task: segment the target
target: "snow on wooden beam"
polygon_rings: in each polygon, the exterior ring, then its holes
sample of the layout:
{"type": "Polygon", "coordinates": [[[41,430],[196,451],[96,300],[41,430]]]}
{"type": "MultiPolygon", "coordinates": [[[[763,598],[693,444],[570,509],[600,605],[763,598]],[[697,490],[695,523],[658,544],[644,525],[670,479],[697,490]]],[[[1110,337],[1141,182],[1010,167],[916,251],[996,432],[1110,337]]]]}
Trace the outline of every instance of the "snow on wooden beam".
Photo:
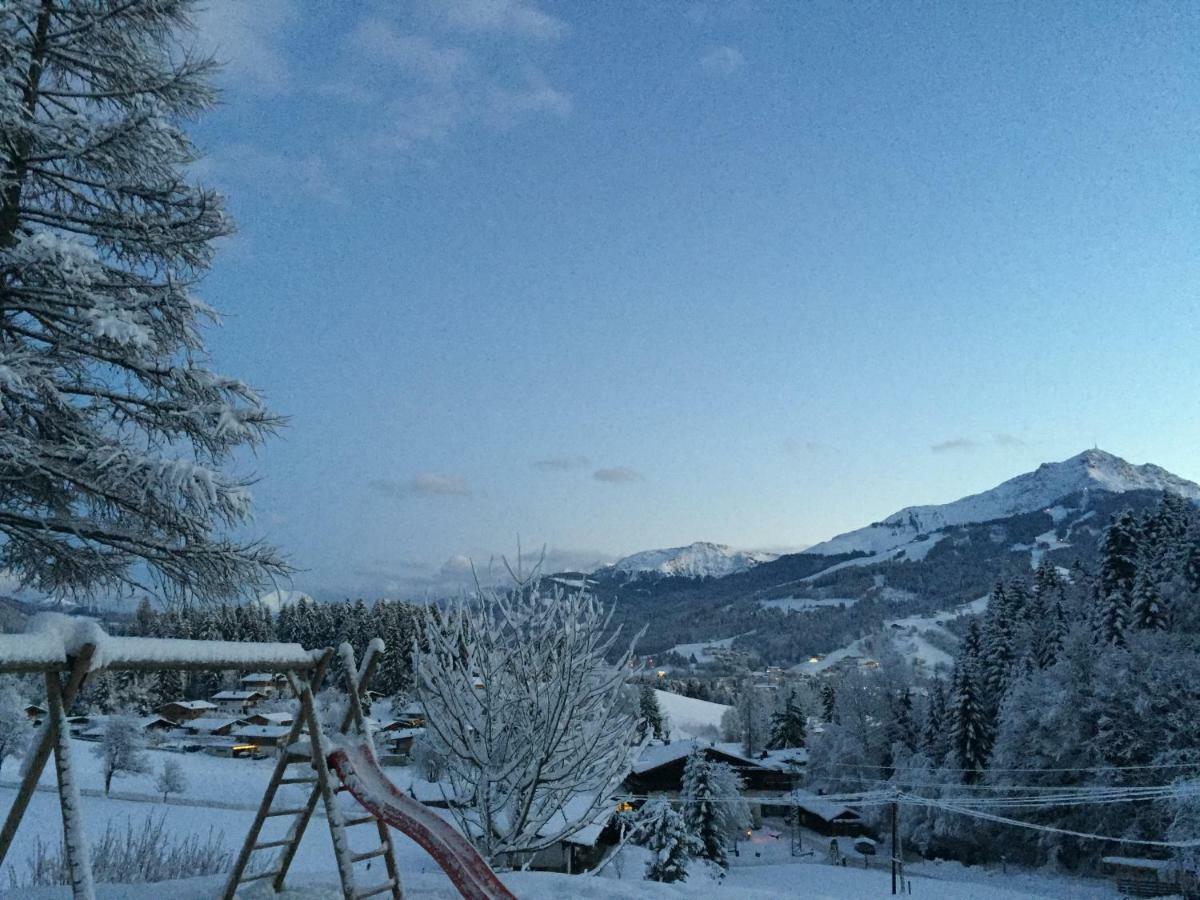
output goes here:
{"type": "Polygon", "coordinates": [[[95,621],[52,613],[35,616],[23,635],[0,635],[0,672],[21,672],[67,670],[69,658],[76,656],[84,645],[94,645],[90,670],[148,670],[179,669],[183,670],[270,669],[274,671],[306,671],[314,668],[320,656],[320,651],[309,651],[295,643],[251,643],[109,636],[95,621]]]}

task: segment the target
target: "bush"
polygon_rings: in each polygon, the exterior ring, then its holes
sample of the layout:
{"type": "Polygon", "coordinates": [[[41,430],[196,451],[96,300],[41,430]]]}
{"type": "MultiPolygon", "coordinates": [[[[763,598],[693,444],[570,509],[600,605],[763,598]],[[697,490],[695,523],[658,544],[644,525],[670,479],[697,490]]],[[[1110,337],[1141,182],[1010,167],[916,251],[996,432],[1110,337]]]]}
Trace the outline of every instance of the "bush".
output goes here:
{"type": "MultiPolygon", "coordinates": [[[[158,818],[148,817],[137,830],[128,818],[123,829],[109,821],[103,834],[92,846],[92,866],[96,882],[126,884],[157,882],[227,872],[233,865],[233,854],[225,848],[219,835],[210,827],[206,835],[192,834],[177,839],[166,832],[164,815],[158,818]]],[[[19,882],[14,867],[9,866],[9,881],[12,888],[70,884],[69,869],[62,844],[54,848],[38,839],[26,864],[30,873],[24,883],[19,882]]]]}

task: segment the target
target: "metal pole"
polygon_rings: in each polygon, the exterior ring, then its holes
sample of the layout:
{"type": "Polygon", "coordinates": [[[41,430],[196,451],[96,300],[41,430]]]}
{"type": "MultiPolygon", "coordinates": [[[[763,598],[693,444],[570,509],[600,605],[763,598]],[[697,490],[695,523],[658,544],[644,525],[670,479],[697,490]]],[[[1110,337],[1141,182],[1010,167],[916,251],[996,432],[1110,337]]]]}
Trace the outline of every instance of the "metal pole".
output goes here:
{"type": "Polygon", "coordinates": [[[897,894],[897,856],[898,852],[897,841],[898,804],[896,800],[893,800],[891,806],[891,892],[893,895],[897,894]]]}

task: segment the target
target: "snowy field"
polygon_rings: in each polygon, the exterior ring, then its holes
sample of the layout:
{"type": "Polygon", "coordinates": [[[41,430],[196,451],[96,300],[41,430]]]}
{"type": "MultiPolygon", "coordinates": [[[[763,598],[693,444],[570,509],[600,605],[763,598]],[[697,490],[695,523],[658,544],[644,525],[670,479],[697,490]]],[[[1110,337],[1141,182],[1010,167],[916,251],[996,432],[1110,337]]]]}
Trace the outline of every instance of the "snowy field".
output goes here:
{"type": "MultiPolygon", "coordinates": [[[[805,831],[802,838],[805,850],[816,849],[812,856],[792,858],[787,832],[780,822],[770,822],[742,843],[727,875],[717,879],[705,865],[694,862],[687,884],[662,885],[641,880],[646,851],[630,846],[599,876],[569,876],[545,873],[508,873],[502,878],[519,898],[683,898],[718,889],[721,896],[751,900],[789,896],[834,900],[890,896],[890,877],[880,862],[865,870],[853,859],[849,867],[832,867],[825,860],[828,839],[805,831]]],[[[136,828],[148,818],[164,816],[167,833],[176,839],[192,833],[219,835],[228,851],[235,852],[250,824],[270,772],[270,760],[231,759],[150,751],[156,770],[167,756],[184,762],[189,788],[165,805],[153,790],[153,774],[116,779],[112,798],[104,798],[98,765],[88,750],[95,745],[77,741],[72,746],[78,764],[87,834],[94,840],[110,821],[123,829],[128,821],[136,828]]],[[[924,863],[909,867],[913,896],[941,900],[1014,900],[1021,898],[1057,898],[1063,900],[1117,897],[1106,882],[963,867],[953,863],[924,863]]],[[[56,792],[47,789],[36,793],[0,877],[0,900],[59,900],[70,895],[66,888],[12,888],[9,871],[20,880],[37,841],[56,846],[62,833],[56,792]]],[[[328,831],[318,806],[293,867],[292,887],[282,897],[298,900],[324,900],[340,897],[328,831]]],[[[411,897],[451,900],[459,895],[427,854],[409,839],[396,832],[397,857],[411,897]]],[[[100,898],[196,900],[216,896],[223,880],[215,876],[161,884],[100,886],[100,898]]],[[[659,700],[669,715],[693,726],[718,725],[723,706],[658,691],[659,700]]],[[[0,813],[6,812],[14,796],[15,765],[0,784],[0,813]]],[[[364,828],[349,831],[352,850],[370,849],[374,833],[364,828]]],[[[269,820],[263,839],[282,837],[287,819],[269,820]]],[[[392,767],[388,774],[402,786],[409,782],[407,769],[392,767]]],[[[273,896],[261,886],[241,894],[247,898],[273,896]]],[[[375,883],[380,872],[362,872],[362,883],[375,883]]],[[[352,798],[339,797],[347,810],[355,809],[352,798]]],[[[46,789],[54,784],[50,771],[42,778],[46,789]]]]}
{"type": "Polygon", "coordinates": [[[684,696],[670,692],[655,690],[660,709],[668,716],[671,738],[677,740],[693,738],[714,737],[713,730],[719,735],[721,717],[730,707],[725,705],[684,696]]]}

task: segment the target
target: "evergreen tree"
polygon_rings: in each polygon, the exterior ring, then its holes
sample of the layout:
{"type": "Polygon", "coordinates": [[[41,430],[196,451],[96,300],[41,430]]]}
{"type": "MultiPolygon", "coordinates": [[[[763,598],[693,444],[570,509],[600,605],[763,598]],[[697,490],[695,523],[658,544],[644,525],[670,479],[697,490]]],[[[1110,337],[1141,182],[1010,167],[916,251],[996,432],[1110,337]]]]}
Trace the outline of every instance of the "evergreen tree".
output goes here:
{"type": "Polygon", "coordinates": [[[639,690],[639,710],[638,733],[639,739],[643,739],[648,735],[653,735],[654,739],[663,740],[666,736],[663,715],[660,708],[655,690],[650,683],[643,683],[639,690]]]}
{"type": "Polygon", "coordinates": [[[682,785],[682,799],[687,830],[698,838],[700,845],[699,855],[723,868],[728,868],[727,845],[731,836],[744,822],[743,803],[739,800],[740,782],[732,768],[723,763],[713,763],[707,759],[702,748],[696,747],[687,758],[682,785]]]}
{"type": "Polygon", "coordinates": [[[824,679],[820,686],[820,698],[822,714],[822,720],[825,722],[834,722],[836,702],[836,690],[833,684],[830,680],[824,679]]]}
{"type": "Polygon", "coordinates": [[[804,746],[807,736],[807,717],[793,691],[787,695],[783,707],[772,714],[770,738],[768,745],[769,749],[780,749],[804,746]]]}
{"type": "MultiPolygon", "coordinates": [[[[968,782],[976,781],[985,768],[991,747],[992,732],[989,726],[989,715],[983,704],[976,665],[968,654],[964,653],[957,662],[952,677],[951,695],[948,708],[951,737],[951,745],[958,768],[965,770],[963,781],[968,782]]],[[[978,646],[977,626],[973,622],[968,628],[968,639],[964,643],[964,649],[978,646]]]]}
{"type": "Polygon", "coordinates": [[[929,689],[929,697],[924,727],[922,733],[922,750],[933,763],[940,765],[944,761],[949,749],[949,728],[946,696],[944,683],[940,677],[934,677],[929,689]]]}
{"type": "Polygon", "coordinates": [[[1168,629],[1169,615],[1162,597],[1161,585],[1154,580],[1154,566],[1147,564],[1138,572],[1133,589],[1129,613],[1129,625],[1134,628],[1164,631],[1168,629]]]}
{"type": "Polygon", "coordinates": [[[900,743],[908,752],[915,752],[918,747],[918,737],[917,728],[913,714],[913,701],[910,687],[904,686],[892,705],[888,736],[890,744],[900,743]]]}
{"type": "Polygon", "coordinates": [[[1106,531],[1100,553],[1100,571],[1096,586],[1096,604],[1094,616],[1094,630],[1097,640],[1103,643],[1120,643],[1123,639],[1133,588],[1136,580],[1139,536],[1138,524],[1129,510],[1114,518],[1106,531]]]}
{"type": "Polygon", "coordinates": [[[640,812],[637,823],[639,843],[651,852],[651,857],[647,864],[645,877],[649,880],[669,883],[686,881],[688,862],[702,851],[702,846],[698,837],[689,831],[683,815],[671,807],[670,803],[663,799],[655,799],[648,802],[640,812]]]}
{"type": "Polygon", "coordinates": [[[752,756],[764,750],[769,736],[770,723],[769,716],[764,697],[751,683],[744,682],[738,697],[736,707],[739,719],[743,749],[747,756],[752,756]]]}
{"type": "Polygon", "coordinates": [[[181,125],[211,107],[216,96],[207,82],[214,64],[185,50],[195,4],[181,0],[67,2],[8,0],[0,17],[0,137],[0,345],[5,375],[0,417],[0,569],[15,573],[37,591],[85,593],[139,585],[145,569],[165,592],[180,598],[232,596],[292,571],[279,555],[260,543],[235,540],[232,534],[252,513],[246,480],[221,471],[236,454],[260,444],[282,422],[244,382],[209,371],[201,330],[216,314],[191,293],[212,258],[214,242],[232,231],[219,196],[186,180],[197,155],[181,125]]]}

